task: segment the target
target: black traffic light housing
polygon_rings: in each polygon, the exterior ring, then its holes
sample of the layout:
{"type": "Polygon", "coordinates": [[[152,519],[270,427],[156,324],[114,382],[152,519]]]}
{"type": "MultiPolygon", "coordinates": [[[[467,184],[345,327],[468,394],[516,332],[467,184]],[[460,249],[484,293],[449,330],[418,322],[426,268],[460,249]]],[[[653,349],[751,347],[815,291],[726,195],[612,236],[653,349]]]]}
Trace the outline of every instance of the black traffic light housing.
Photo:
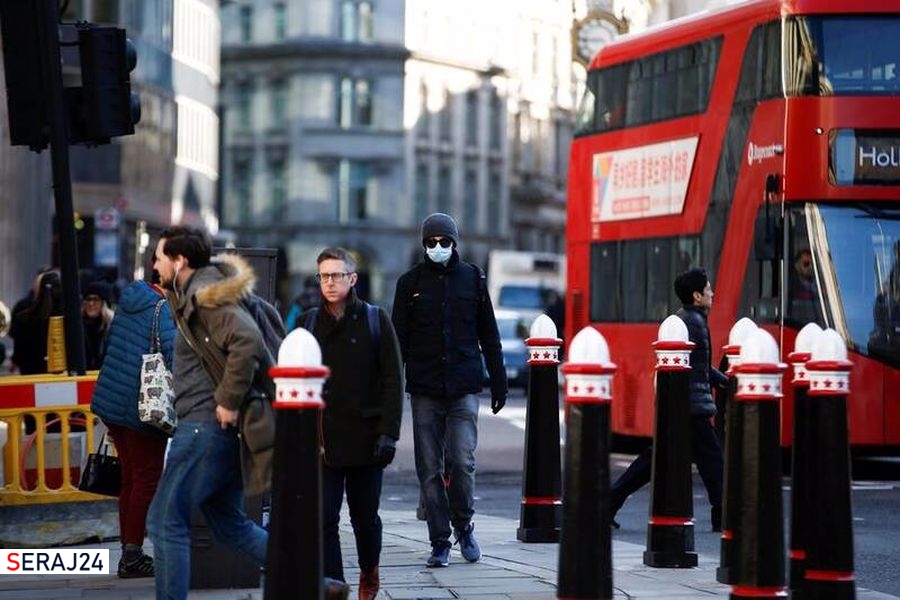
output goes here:
{"type": "Polygon", "coordinates": [[[49,129],[46,114],[46,96],[44,91],[42,59],[37,32],[40,25],[40,17],[34,2],[25,2],[2,0],[0,4],[0,30],[2,36],[3,59],[5,71],[10,140],[12,145],[27,146],[36,151],[46,148],[49,141],[49,129]]]}

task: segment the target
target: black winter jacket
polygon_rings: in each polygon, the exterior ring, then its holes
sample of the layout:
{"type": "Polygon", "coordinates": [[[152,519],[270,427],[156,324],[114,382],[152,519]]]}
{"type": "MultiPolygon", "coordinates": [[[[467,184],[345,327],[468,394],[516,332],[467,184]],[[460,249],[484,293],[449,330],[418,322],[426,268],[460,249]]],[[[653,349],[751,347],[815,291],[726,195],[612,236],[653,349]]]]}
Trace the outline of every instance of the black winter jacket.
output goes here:
{"type": "Polygon", "coordinates": [[[400,277],[396,288],[392,317],[399,341],[406,372],[406,390],[410,393],[439,398],[457,398],[466,394],[479,393],[483,387],[483,370],[481,356],[483,352],[490,379],[492,399],[506,398],[508,388],[497,325],[481,269],[460,260],[456,249],[445,267],[426,258],[400,277]]]}
{"type": "Polygon", "coordinates": [[[374,348],[368,323],[365,305],[352,290],[343,317],[337,321],[323,306],[318,312],[312,331],[321,347],[323,363],[332,370],[323,388],[324,407],[321,432],[324,451],[324,460],[327,465],[338,468],[375,465],[379,463],[374,453],[377,439],[381,433],[397,440],[400,434],[403,394],[400,354],[396,337],[389,316],[379,307],[380,331],[379,347],[374,348]]]}
{"type": "Polygon", "coordinates": [[[675,313],[683,320],[687,327],[690,341],[695,344],[690,357],[692,370],[690,378],[691,415],[708,417],[716,414],[716,407],[711,394],[711,385],[722,386],[727,382],[727,377],[711,366],[711,344],[706,312],[702,308],[691,305],[685,305],[675,313]]]}

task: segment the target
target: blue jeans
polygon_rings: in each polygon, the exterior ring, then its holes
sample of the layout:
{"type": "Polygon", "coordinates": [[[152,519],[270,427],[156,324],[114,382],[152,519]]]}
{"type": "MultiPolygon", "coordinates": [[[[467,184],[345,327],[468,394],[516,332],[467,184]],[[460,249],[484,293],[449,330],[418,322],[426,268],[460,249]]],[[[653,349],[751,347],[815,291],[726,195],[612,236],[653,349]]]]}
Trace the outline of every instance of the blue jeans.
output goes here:
{"type": "Polygon", "coordinates": [[[370,572],[379,565],[382,542],[382,523],[378,513],[383,479],[383,469],[379,466],[366,466],[339,468],[323,466],[323,541],[324,575],[344,582],[339,531],[340,512],[345,490],[349,509],[351,523],[354,533],[360,570],[364,573],[370,572]]]}
{"type": "Polygon", "coordinates": [[[190,578],[190,522],[193,511],[199,506],[217,540],[243,553],[262,566],[265,562],[268,533],[248,518],[244,511],[239,442],[236,428],[221,429],[217,422],[180,422],[171,443],[165,468],[148,515],[148,533],[153,543],[157,600],[183,600],[187,597],[190,578]]]}
{"type": "Polygon", "coordinates": [[[423,495],[430,542],[434,546],[445,544],[450,540],[451,528],[462,531],[467,528],[474,513],[475,454],[477,439],[478,398],[473,393],[458,398],[446,399],[415,395],[411,395],[416,470],[423,495]]]}

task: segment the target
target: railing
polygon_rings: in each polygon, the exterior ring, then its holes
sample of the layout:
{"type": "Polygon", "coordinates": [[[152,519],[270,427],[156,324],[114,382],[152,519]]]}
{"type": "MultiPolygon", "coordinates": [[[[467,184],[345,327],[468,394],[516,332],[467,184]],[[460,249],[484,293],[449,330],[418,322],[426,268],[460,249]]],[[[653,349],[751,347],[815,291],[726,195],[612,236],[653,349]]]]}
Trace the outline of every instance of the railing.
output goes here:
{"type": "Polygon", "coordinates": [[[59,376],[20,376],[0,378],[0,422],[6,425],[6,443],[3,450],[4,485],[0,489],[0,505],[31,504],[97,500],[105,497],[78,491],[80,469],[88,453],[96,447],[97,426],[100,420],[90,412],[89,405],[97,373],[77,377],[59,376]]]}

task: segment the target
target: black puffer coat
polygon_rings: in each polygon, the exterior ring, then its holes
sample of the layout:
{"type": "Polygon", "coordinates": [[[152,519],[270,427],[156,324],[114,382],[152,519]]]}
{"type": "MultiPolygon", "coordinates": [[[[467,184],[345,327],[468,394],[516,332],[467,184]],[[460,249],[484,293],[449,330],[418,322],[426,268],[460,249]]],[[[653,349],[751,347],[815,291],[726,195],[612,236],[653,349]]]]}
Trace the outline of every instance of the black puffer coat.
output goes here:
{"type": "Polygon", "coordinates": [[[717,386],[724,385],[727,381],[727,377],[711,366],[711,344],[706,312],[701,307],[685,305],[675,313],[684,321],[687,327],[690,341],[695,344],[690,357],[692,370],[690,378],[691,415],[696,416],[711,416],[716,414],[716,407],[711,394],[711,384],[717,386]]]}
{"type": "Polygon", "coordinates": [[[470,264],[461,262],[455,248],[452,257],[446,266],[425,259],[400,277],[397,284],[392,317],[406,368],[406,390],[410,393],[439,398],[456,398],[469,393],[479,393],[483,387],[483,371],[481,357],[483,351],[490,379],[492,399],[506,398],[508,389],[497,325],[481,270],[470,264]]]}
{"type": "Polygon", "coordinates": [[[323,389],[324,408],[321,432],[324,449],[324,460],[327,465],[338,468],[375,465],[380,463],[374,453],[377,438],[382,434],[398,440],[400,433],[403,393],[399,348],[390,319],[385,311],[379,307],[380,339],[378,347],[374,347],[369,327],[365,305],[352,290],[343,318],[337,320],[324,308],[319,309],[312,330],[322,349],[323,364],[332,369],[323,389]]]}

